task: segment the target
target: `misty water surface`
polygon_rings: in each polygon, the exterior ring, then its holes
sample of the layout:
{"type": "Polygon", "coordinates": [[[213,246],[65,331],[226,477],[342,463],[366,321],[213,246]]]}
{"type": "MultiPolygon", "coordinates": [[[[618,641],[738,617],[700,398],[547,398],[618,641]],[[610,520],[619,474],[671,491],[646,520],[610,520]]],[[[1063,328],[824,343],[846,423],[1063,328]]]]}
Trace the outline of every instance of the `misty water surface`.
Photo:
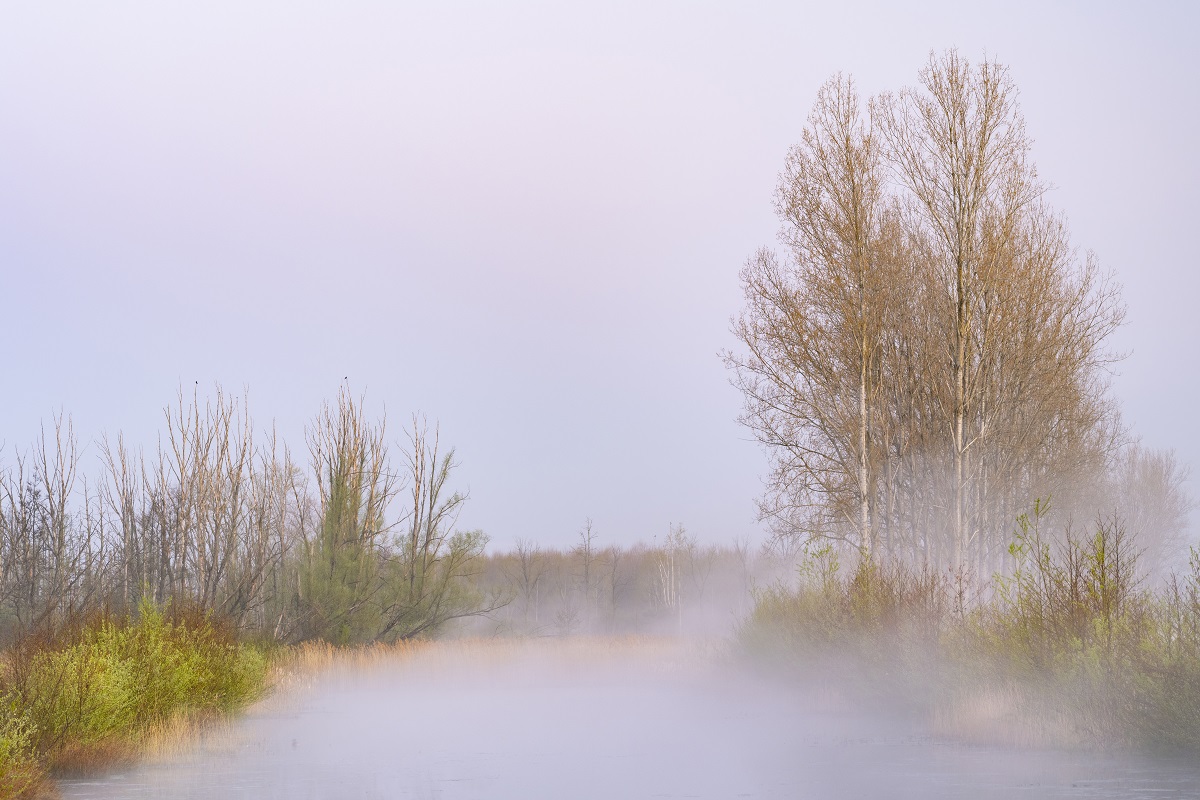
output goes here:
{"type": "Polygon", "coordinates": [[[1092,755],[973,747],[932,740],[914,724],[821,710],[797,690],[766,685],[729,666],[717,666],[701,650],[643,643],[614,645],[586,642],[436,646],[417,657],[326,675],[272,699],[226,729],[209,734],[187,755],[96,778],[63,782],[64,798],[547,798],[1111,798],[1200,796],[1200,775],[1191,765],[1092,755]]]}

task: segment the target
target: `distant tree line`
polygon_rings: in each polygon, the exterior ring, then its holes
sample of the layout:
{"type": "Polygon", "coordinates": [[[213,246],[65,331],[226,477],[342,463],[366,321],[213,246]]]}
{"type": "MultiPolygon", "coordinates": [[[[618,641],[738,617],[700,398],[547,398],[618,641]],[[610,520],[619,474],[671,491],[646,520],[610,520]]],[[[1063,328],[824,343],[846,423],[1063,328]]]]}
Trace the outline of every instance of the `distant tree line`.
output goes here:
{"type": "Polygon", "coordinates": [[[702,544],[681,525],[671,525],[663,538],[629,547],[603,543],[589,519],[580,530],[574,547],[552,549],[521,538],[512,549],[486,555],[477,581],[481,590],[491,595],[505,595],[511,602],[489,614],[466,622],[465,629],[481,633],[543,636],[612,634],[715,635],[729,633],[750,613],[757,589],[791,577],[791,555],[753,546],[747,538],[726,544],[702,544]]]}
{"type": "Polygon", "coordinates": [[[1071,243],[1066,222],[1045,200],[1047,188],[1029,157],[1031,145],[1008,70],[991,60],[974,67],[954,52],[932,57],[920,74],[920,86],[861,101],[851,79],[838,75],[822,86],[800,141],[788,153],[775,197],[783,253],[763,248],[741,270],[746,305],[732,326],[741,347],[725,356],[746,402],[742,420],[765,446],[772,463],[760,512],[780,536],[839,543],[867,558],[947,567],[986,577],[1012,566],[1009,551],[1017,517],[1050,496],[1061,524],[1091,525],[1097,513],[1120,513],[1147,552],[1144,563],[1156,566],[1179,549],[1191,504],[1185,490],[1186,472],[1169,452],[1150,451],[1133,442],[1108,389],[1107,368],[1116,358],[1106,343],[1125,315],[1119,288],[1089,254],[1081,257],[1071,243]]]}

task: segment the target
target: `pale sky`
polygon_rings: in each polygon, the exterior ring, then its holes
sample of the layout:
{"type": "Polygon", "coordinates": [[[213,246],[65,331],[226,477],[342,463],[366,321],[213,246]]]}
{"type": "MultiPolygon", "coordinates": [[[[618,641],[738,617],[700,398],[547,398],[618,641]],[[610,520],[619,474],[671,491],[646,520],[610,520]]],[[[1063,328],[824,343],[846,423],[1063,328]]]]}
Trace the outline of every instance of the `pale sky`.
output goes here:
{"type": "MultiPolygon", "coordinates": [[[[413,410],[425,412],[459,450],[461,484],[472,496],[463,524],[484,528],[501,548],[521,536],[563,546],[590,515],[602,543],[660,539],[676,521],[707,542],[762,536],[753,511],[767,459],[734,420],[741,404],[717,353],[733,344],[728,320],[741,306],[738,269],[755,248],[775,242],[771,196],[787,147],[798,139],[818,86],[836,70],[854,74],[864,95],[913,84],[930,51],[955,46],[972,61],[987,53],[1008,64],[1019,88],[1040,174],[1057,187],[1050,200],[1068,215],[1079,251],[1091,250],[1123,282],[1130,315],[1114,346],[1132,351],[1114,382],[1130,422],[1148,445],[1171,448],[1200,468],[1195,347],[1200,341],[1195,231],[1200,212],[1199,88],[1194,39],[1200,18],[1190,4],[958,3],[890,3],[243,3],[5,3],[0,8],[0,298],[5,367],[0,373],[0,461],[9,462],[57,409],[69,411],[85,444],[107,430],[152,447],[163,409],[181,386],[249,388],[252,417],[303,451],[303,425],[344,381],[388,413],[396,436],[413,410]]],[[[85,471],[98,471],[94,445],[84,455],[85,471]]]]}

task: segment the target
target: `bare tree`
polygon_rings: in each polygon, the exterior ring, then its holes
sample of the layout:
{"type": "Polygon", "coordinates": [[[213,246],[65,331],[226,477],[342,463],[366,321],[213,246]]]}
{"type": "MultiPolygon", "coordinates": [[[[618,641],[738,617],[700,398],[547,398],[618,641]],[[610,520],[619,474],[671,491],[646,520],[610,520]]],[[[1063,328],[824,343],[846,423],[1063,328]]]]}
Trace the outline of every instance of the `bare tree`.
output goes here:
{"type": "Polygon", "coordinates": [[[1173,450],[1156,450],[1134,443],[1122,452],[1105,489],[1108,496],[1105,510],[1110,519],[1121,519],[1127,532],[1140,549],[1140,563],[1151,580],[1161,580],[1175,567],[1182,566],[1187,549],[1191,513],[1195,507],[1195,501],[1187,487],[1189,470],[1179,463],[1173,450]]]}
{"type": "Polygon", "coordinates": [[[658,581],[656,587],[657,598],[663,607],[674,615],[676,619],[677,633],[682,634],[683,622],[683,611],[682,584],[684,564],[687,551],[694,546],[694,540],[687,536],[686,530],[682,524],[671,524],[664,545],[659,552],[656,565],[658,581]]]}
{"type": "Polygon", "coordinates": [[[312,473],[300,469],[274,431],[256,440],[244,398],[240,403],[217,387],[214,397],[180,393],[165,413],[166,432],[151,458],[129,447],[122,435],[100,439],[101,480],[93,484],[79,472],[79,450],[70,418],[56,417],[29,453],[18,453],[12,465],[0,469],[0,638],[41,625],[53,627],[85,608],[102,606],[134,613],[143,599],[220,614],[239,628],[286,640],[319,637],[344,642],[422,635],[453,619],[496,609],[509,599],[504,591],[481,593],[471,583],[486,541],[483,532],[458,530],[457,519],[467,495],[449,489],[454,451],[441,452],[437,433],[415,417],[399,473],[391,466],[385,419],[368,419],[363,400],[342,389],[335,404],[326,404],[306,432],[312,473]],[[400,501],[404,487],[412,488],[410,509],[400,501]]]}
{"type": "Polygon", "coordinates": [[[115,519],[120,536],[118,561],[120,565],[120,609],[125,610],[130,609],[132,596],[148,584],[145,555],[139,547],[138,534],[138,516],[143,504],[142,489],[143,485],[142,476],[133,455],[126,446],[122,435],[117,436],[115,449],[107,436],[101,438],[100,450],[107,470],[107,479],[102,485],[101,493],[108,508],[115,519]]]}
{"type": "Polygon", "coordinates": [[[511,598],[503,593],[484,598],[470,583],[487,542],[487,536],[480,530],[458,530],[457,522],[468,495],[449,489],[449,481],[456,464],[454,450],[441,451],[438,426],[431,431],[423,418],[414,415],[404,456],[411,503],[395,551],[388,561],[389,573],[382,612],[383,622],[379,635],[383,637],[408,638],[434,631],[453,619],[489,613],[506,604],[511,598]]]}
{"type": "Polygon", "coordinates": [[[851,82],[838,76],[821,89],[801,142],[788,155],[776,202],[788,258],[761,250],[741,272],[747,305],[732,327],[745,352],[725,356],[747,401],[743,420],[767,447],[773,467],[762,509],[780,531],[849,542],[866,559],[879,553],[981,573],[999,564],[1015,517],[1039,496],[1074,492],[1100,477],[1121,439],[1121,427],[1102,372],[1114,357],[1103,343],[1124,317],[1118,288],[1090,258],[1077,259],[1063,220],[1045,205],[1012,84],[1004,67],[989,61],[974,68],[952,51],[921,71],[921,88],[873,99],[865,120],[851,82]]]}
{"type": "Polygon", "coordinates": [[[848,528],[854,531],[854,544],[869,558],[877,544],[871,516],[879,470],[881,353],[890,320],[888,295],[894,288],[891,272],[897,236],[885,199],[881,143],[865,116],[851,80],[837,76],[822,87],[800,143],[790,150],[776,196],[776,211],[784,223],[780,238],[788,249],[788,260],[781,263],[772,251],[760,251],[742,270],[747,308],[734,324],[734,332],[748,352],[725,357],[747,399],[743,421],[773,453],[773,484],[764,513],[790,527],[803,527],[809,535],[839,535],[848,528]]]}
{"type": "Polygon", "coordinates": [[[601,558],[606,568],[609,608],[609,624],[610,630],[615,628],[617,619],[617,613],[622,591],[629,581],[628,576],[624,574],[621,568],[625,554],[618,545],[610,545],[601,553],[601,558]]]}
{"type": "Polygon", "coordinates": [[[518,538],[515,546],[516,564],[515,575],[512,576],[522,601],[523,621],[528,625],[530,607],[533,609],[533,623],[536,627],[539,623],[540,594],[542,581],[546,571],[546,564],[540,547],[526,538],[518,538]]]}
{"type": "Polygon", "coordinates": [[[102,531],[96,518],[95,496],[84,484],[82,515],[71,510],[78,499],[78,445],[71,419],[60,414],[55,417],[50,433],[43,427],[30,453],[16,456],[12,466],[0,472],[0,601],[5,619],[0,620],[7,634],[55,624],[85,607],[103,569],[102,531]]]}
{"type": "Polygon", "coordinates": [[[586,630],[591,623],[591,612],[594,602],[593,580],[594,564],[596,558],[595,541],[596,537],[592,520],[587,518],[578,535],[578,542],[572,550],[572,554],[578,559],[580,571],[579,577],[582,594],[583,624],[586,630]]]}

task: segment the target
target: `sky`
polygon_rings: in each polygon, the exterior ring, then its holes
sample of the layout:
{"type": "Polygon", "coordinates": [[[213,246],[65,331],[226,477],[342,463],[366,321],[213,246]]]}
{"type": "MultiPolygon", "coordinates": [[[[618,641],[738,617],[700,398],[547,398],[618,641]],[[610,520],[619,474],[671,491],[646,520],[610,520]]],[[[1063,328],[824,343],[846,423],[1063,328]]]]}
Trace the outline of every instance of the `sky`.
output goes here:
{"type": "Polygon", "coordinates": [[[1187,3],[848,3],[214,2],[201,4],[5,2],[0,8],[0,410],[0,463],[11,463],[55,413],[69,413],[83,447],[83,470],[98,472],[97,436],[118,432],[150,451],[179,387],[248,392],[251,414],[260,430],[272,426],[302,455],[304,426],[344,383],[399,437],[414,411],[436,421],[459,458],[458,485],[471,493],[461,524],[484,529],[498,548],[522,538],[567,546],[590,517],[600,543],[650,541],[678,522],[704,543],[764,537],[754,511],[767,458],[736,421],[741,401],[718,354],[735,345],[728,326],[741,305],[738,269],[757,248],[776,241],[771,198],[788,146],[798,140],[818,86],[836,71],[852,74],[864,95],[913,85],[930,52],[955,47],[973,62],[986,54],[1010,66],[1041,176],[1055,186],[1049,200],[1069,218],[1074,244],[1116,273],[1130,311],[1112,346],[1129,354],[1111,378],[1127,421],[1148,446],[1175,448],[1183,462],[1200,466],[1195,347],[1200,341],[1195,225],[1200,216],[1199,73],[1192,51],[1200,14],[1187,3]]]}

